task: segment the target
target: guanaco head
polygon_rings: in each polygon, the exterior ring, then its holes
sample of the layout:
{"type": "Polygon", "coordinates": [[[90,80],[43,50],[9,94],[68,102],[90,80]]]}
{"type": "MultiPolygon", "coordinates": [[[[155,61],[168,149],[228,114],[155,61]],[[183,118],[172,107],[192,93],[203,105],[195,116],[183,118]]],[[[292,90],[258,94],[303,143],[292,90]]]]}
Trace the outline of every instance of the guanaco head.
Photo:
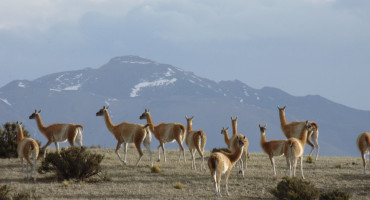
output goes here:
{"type": "Polygon", "coordinates": [[[237,136],[236,139],[237,139],[237,143],[239,147],[243,147],[244,146],[246,137],[245,136],[241,137],[237,136]]]}
{"type": "Polygon", "coordinates": [[[145,109],[145,112],[143,113],[142,114],[139,118],[140,120],[147,119],[148,119],[148,118],[150,114],[150,110],[149,109],[145,109]]]}
{"type": "Polygon", "coordinates": [[[30,119],[35,119],[37,115],[39,115],[40,112],[41,114],[41,108],[38,112],[35,108],[35,112],[30,115],[29,118],[30,119]]]}
{"type": "Polygon", "coordinates": [[[190,117],[190,118],[186,116],[185,117],[186,119],[188,124],[192,125],[192,121],[194,117],[195,116],[190,117]]]}
{"type": "Polygon", "coordinates": [[[309,132],[313,131],[314,127],[312,124],[307,121],[309,120],[306,120],[304,128],[308,130],[308,132],[309,132]]]}
{"type": "Polygon", "coordinates": [[[262,127],[259,123],[260,133],[263,134],[264,134],[266,130],[267,124],[266,124],[263,126],[262,127]]]}
{"type": "Polygon", "coordinates": [[[238,117],[237,116],[233,119],[232,115],[231,117],[232,122],[233,121],[237,121],[238,117]]]}
{"type": "Polygon", "coordinates": [[[21,121],[20,124],[17,120],[16,124],[16,128],[14,129],[18,132],[20,129],[21,131],[23,127],[23,123],[21,121]]]}
{"type": "Polygon", "coordinates": [[[96,114],[96,116],[103,116],[107,111],[108,113],[108,110],[109,106],[105,107],[104,105],[103,108],[99,110],[96,114]]]}
{"type": "Polygon", "coordinates": [[[279,105],[276,107],[280,110],[278,111],[285,111],[286,106],[282,107],[283,108],[279,107],[279,105]]]}
{"type": "Polygon", "coordinates": [[[228,129],[229,127],[226,128],[222,127],[221,134],[227,134],[228,129]]]}

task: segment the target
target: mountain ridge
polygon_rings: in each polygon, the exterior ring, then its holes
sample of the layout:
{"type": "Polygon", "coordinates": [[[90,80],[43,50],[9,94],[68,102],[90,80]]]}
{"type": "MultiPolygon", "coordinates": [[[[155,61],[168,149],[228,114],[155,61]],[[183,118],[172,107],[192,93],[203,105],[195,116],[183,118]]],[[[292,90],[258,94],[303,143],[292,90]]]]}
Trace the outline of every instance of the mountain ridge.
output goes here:
{"type": "MultiPolygon", "coordinates": [[[[239,80],[214,81],[183,70],[178,67],[153,61],[146,58],[131,55],[114,57],[107,63],[97,68],[86,68],[78,70],[52,73],[38,78],[32,81],[26,80],[15,80],[0,88],[0,120],[4,123],[8,121],[23,121],[26,127],[30,127],[32,134],[44,143],[45,141],[38,131],[35,123],[27,117],[36,109],[43,109],[41,114],[46,124],[61,122],[81,123],[85,126],[84,139],[84,145],[98,145],[110,147],[115,146],[116,142],[106,128],[103,120],[93,115],[104,105],[110,105],[110,110],[114,123],[125,121],[135,123],[146,123],[137,119],[146,107],[150,109],[155,123],[166,122],[178,122],[186,125],[185,115],[194,115],[194,129],[204,129],[209,138],[206,148],[225,147],[220,131],[222,126],[231,126],[230,116],[238,116],[238,124],[239,132],[245,134],[250,141],[250,152],[260,152],[258,124],[268,124],[267,131],[267,139],[284,139],[280,126],[277,105],[283,106],[287,104],[287,121],[304,120],[316,121],[319,126],[320,133],[319,137],[320,155],[338,156],[357,156],[358,151],[355,145],[355,140],[360,133],[370,129],[370,125],[366,122],[370,117],[370,112],[355,109],[336,103],[318,95],[294,96],[280,89],[272,87],[264,87],[260,89],[253,88],[239,80]]],[[[151,148],[155,148],[158,143],[154,137],[151,148]]],[[[178,148],[174,144],[167,144],[168,148],[178,148]]],[[[306,152],[311,149],[306,146],[306,152]]]]}

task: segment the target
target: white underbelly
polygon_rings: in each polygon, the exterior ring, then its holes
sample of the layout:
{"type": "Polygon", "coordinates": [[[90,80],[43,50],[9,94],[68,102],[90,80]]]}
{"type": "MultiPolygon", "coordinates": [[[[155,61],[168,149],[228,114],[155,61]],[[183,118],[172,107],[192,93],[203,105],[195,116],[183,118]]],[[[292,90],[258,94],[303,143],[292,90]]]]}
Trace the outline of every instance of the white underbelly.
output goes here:
{"type": "Polygon", "coordinates": [[[64,125],[60,132],[55,134],[54,134],[53,138],[55,142],[66,142],[68,137],[67,130],[68,132],[68,127],[69,127],[68,125],[64,125]]]}

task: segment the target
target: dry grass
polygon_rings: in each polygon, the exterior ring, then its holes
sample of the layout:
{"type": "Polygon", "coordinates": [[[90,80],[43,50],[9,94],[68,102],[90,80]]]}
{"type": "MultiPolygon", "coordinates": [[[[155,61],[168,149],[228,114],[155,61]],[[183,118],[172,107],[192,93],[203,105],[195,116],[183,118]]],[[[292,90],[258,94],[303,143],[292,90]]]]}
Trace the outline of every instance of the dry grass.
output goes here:
{"type": "MultiPolygon", "coordinates": [[[[70,180],[67,185],[54,179],[52,174],[38,174],[37,184],[30,180],[24,180],[19,159],[0,159],[0,185],[6,184],[10,185],[14,192],[20,192],[26,190],[34,190],[43,199],[216,199],[214,186],[208,168],[205,173],[199,170],[200,161],[198,156],[196,162],[198,170],[191,170],[190,153],[186,151],[187,163],[177,162],[178,150],[167,150],[167,163],[162,162],[156,163],[164,172],[152,174],[148,155],[145,154],[139,166],[134,166],[138,156],[136,149],[128,149],[128,166],[122,165],[115,154],[113,149],[103,149],[95,148],[90,150],[105,155],[102,165],[103,171],[111,176],[110,181],[75,182],[70,180]],[[180,182],[184,187],[180,190],[173,186],[180,182]]],[[[311,164],[304,162],[304,172],[306,180],[310,181],[321,191],[327,191],[336,189],[350,191],[353,199],[365,199],[370,197],[370,170],[367,176],[362,176],[362,162],[359,158],[337,157],[319,157],[319,160],[311,164]]],[[[278,178],[273,177],[273,171],[267,155],[260,153],[251,153],[245,178],[236,175],[235,168],[229,178],[229,189],[231,196],[226,199],[274,199],[269,192],[270,189],[275,187],[285,174],[286,166],[284,157],[276,158],[278,178]]],[[[225,194],[224,175],[221,181],[221,193],[225,194]]],[[[153,151],[153,158],[157,157],[159,151],[153,151]]],[[[296,176],[300,177],[299,165],[296,176]]],[[[207,152],[206,157],[211,153],[207,152]]],[[[41,161],[37,161],[39,166],[41,161]]]]}

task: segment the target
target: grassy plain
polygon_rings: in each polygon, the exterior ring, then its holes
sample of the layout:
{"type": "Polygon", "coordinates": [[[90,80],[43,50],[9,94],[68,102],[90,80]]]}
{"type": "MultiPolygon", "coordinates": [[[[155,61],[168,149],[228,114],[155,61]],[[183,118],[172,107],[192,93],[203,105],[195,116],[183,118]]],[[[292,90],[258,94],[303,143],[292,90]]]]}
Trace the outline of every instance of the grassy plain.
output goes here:
{"type": "MultiPolygon", "coordinates": [[[[98,178],[86,182],[66,181],[57,181],[52,173],[38,174],[37,184],[30,180],[24,180],[19,159],[0,159],[0,185],[6,184],[10,186],[14,192],[30,191],[34,190],[42,199],[162,199],[217,199],[214,192],[215,188],[208,169],[204,171],[199,171],[200,160],[197,154],[197,170],[191,170],[190,152],[186,151],[187,162],[177,162],[178,150],[167,150],[167,162],[153,162],[162,169],[162,173],[152,173],[149,164],[149,157],[146,151],[138,167],[134,166],[138,157],[136,149],[128,149],[128,165],[122,165],[115,154],[113,149],[99,148],[88,149],[90,150],[105,155],[102,165],[103,171],[112,179],[108,181],[93,181],[98,178]],[[183,185],[183,189],[176,189],[175,185],[183,185]]],[[[321,191],[328,191],[337,189],[352,192],[352,199],[370,199],[370,169],[366,176],[362,176],[362,162],[360,158],[344,157],[319,157],[318,161],[311,163],[303,162],[305,179],[310,181],[321,191]]],[[[234,168],[229,179],[229,186],[230,196],[225,198],[225,177],[223,176],[221,182],[221,191],[225,199],[275,199],[268,191],[275,187],[285,174],[286,164],[284,157],[276,158],[277,171],[278,175],[274,177],[271,165],[267,155],[260,153],[251,153],[245,177],[237,176],[234,168]]],[[[153,150],[153,157],[156,161],[159,151],[153,150]]],[[[299,164],[297,170],[297,176],[300,177],[299,164]]],[[[206,157],[210,156],[210,152],[206,152],[206,157]]],[[[37,166],[40,166],[40,159],[37,166]]]]}

